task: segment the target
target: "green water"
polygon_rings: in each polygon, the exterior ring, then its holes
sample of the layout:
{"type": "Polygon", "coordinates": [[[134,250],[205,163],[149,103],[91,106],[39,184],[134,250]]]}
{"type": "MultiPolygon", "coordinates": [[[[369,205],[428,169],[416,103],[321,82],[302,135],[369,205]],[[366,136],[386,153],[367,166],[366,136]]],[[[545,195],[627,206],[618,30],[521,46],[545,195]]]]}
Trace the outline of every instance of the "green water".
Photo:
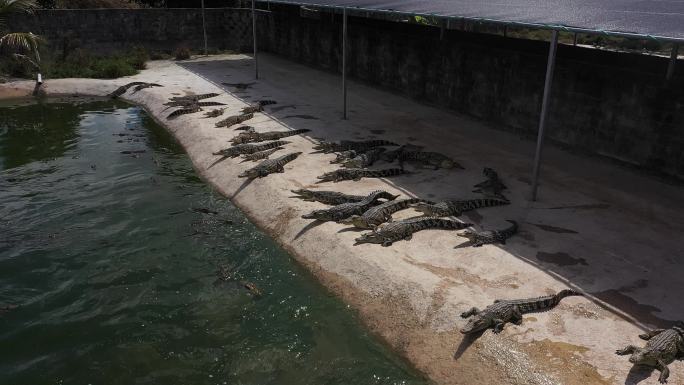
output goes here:
{"type": "Polygon", "coordinates": [[[105,101],[91,101],[78,104],[53,102],[49,104],[0,107],[0,306],[18,305],[0,316],[0,384],[281,384],[425,384],[421,378],[364,331],[348,308],[326,292],[268,237],[256,229],[232,204],[211,190],[197,177],[181,147],[139,107],[105,101]],[[217,281],[217,265],[232,265],[236,279],[254,282],[265,295],[258,299],[236,281],[217,281]],[[195,212],[196,208],[208,208],[218,214],[195,212]],[[120,152],[145,150],[137,155],[120,152]]]}

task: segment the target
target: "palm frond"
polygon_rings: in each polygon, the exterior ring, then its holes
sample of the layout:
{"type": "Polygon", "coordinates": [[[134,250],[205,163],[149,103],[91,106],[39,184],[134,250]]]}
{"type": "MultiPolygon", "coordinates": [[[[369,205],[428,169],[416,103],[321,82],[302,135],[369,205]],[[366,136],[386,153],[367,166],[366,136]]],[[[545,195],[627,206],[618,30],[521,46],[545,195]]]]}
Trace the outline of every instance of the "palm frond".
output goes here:
{"type": "Polygon", "coordinates": [[[25,55],[19,54],[13,54],[14,58],[20,61],[21,61],[25,62],[29,64],[37,70],[40,70],[40,68],[39,64],[38,64],[29,57],[25,55]]]}
{"type": "Polygon", "coordinates": [[[26,33],[10,33],[0,37],[0,49],[6,48],[15,51],[24,52],[28,52],[36,56],[36,60],[40,61],[38,49],[39,45],[45,42],[43,38],[30,32],[26,33]]]}
{"type": "Polygon", "coordinates": [[[0,31],[4,28],[6,24],[6,20],[11,13],[33,13],[39,6],[36,0],[0,0],[0,31]]]}

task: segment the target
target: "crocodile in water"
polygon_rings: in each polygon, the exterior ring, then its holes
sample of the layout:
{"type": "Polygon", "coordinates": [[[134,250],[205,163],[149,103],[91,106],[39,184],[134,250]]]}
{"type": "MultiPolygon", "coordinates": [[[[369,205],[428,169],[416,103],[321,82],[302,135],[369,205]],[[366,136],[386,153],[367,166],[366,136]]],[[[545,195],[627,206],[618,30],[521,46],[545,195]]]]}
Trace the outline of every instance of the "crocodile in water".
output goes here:
{"type": "Polygon", "coordinates": [[[459,200],[447,200],[432,204],[425,202],[416,203],[413,208],[427,216],[441,217],[448,216],[460,216],[464,212],[471,211],[476,209],[510,204],[510,201],[504,199],[486,198],[479,198],[481,199],[459,200]]]}
{"type": "Polygon", "coordinates": [[[240,115],[234,115],[220,121],[216,123],[215,124],[216,127],[229,127],[236,124],[239,124],[245,121],[253,118],[253,114],[244,114],[240,115]]]}
{"type": "Polygon", "coordinates": [[[313,147],[314,149],[325,153],[338,152],[350,150],[355,150],[358,152],[363,152],[375,147],[388,146],[397,146],[397,144],[386,140],[371,140],[367,141],[341,141],[340,143],[332,142],[326,142],[324,141],[317,144],[313,147]]]}
{"type": "Polygon", "coordinates": [[[257,132],[251,131],[243,132],[238,135],[230,141],[235,144],[248,143],[260,142],[280,139],[291,136],[298,135],[311,131],[308,129],[295,129],[297,130],[283,131],[257,132]]]}
{"type": "Polygon", "coordinates": [[[676,359],[680,359],[684,358],[684,323],[679,322],[678,325],[668,329],[656,329],[644,334],[639,335],[640,338],[648,341],[643,349],[633,345],[632,344],[615,352],[619,355],[631,355],[629,359],[631,364],[653,367],[660,371],[659,382],[666,383],[670,373],[668,366],[676,359]]]}
{"type": "Polygon", "coordinates": [[[393,213],[409,208],[411,204],[425,201],[418,198],[411,198],[409,199],[389,201],[371,208],[361,215],[354,215],[340,222],[352,225],[357,228],[366,229],[372,229],[383,223],[391,220],[393,213]]]}
{"type": "Polygon", "coordinates": [[[277,147],[275,148],[258,152],[251,154],[247,154],[243,155],[244,160],[240,163],[243,163],[249,161],[255,161],[259,160],[266,159],[272,154],[284,148],[282,147],[277,147]]]}
{"type": "Polygon", "coordinates": [[[321,191],[313,190],[300,189],[296,190],[291,190],[292,193],[296,194],[296,198],[302,199],[306,201],[315,201],[330,205],[338,205],[346,203],[350,203],[359,202],[366,198],[366,196],[356,195],[350,195],[334,191],[321,191]]]}
{"type": "Polygon", "coordinates": [[[394,200],[397,196],[391,194],[385,191],[377,190],[371,193],[362,200],[357,202],[347,203],[340,204],[327,209],[320,210],[316,210],[308,214],[303,215],[302,218],[307,219],[313,219],[321,221],[340,221],[354,215],[358,215],[362,214],[375,204],[380,199],[394,200]]]}
{"type": "Polygon", "coordinates": [[[457,235],[468,239],[472,247],[479,247],[487,244],[498,243],[505,244],[507,239],[516,234],[518,229],[518,225],[516,221],[510,220],[506,221],[512,224],[507,228],[500,230],[493,230],[479,231],[466,230],[462,233],[457,234],[457,235]]]}
{"type": "Polygon", "coordinates": [[[237,176],[252,179],[265,177],[273,173],[284,173],[284,165],[296,159],[302,152],[296,152],[294,153],[290,153],[274,159],[269,159],[262,162],[258,165],[242,173],[237,176]]]}
{"type": "Polygon", "coordinates": [[[447,219],[418,217],[419,218],[411,218],[400,221],[386,223],[374,228],[372,232],[363,234],[355,240],[355,245],[366,243],[380,244],[385,247],[392,245],[395,242],[401,240],[410,240],[413,234],[422,230],[432,229],[459,230],[472,226],[472,224],[447,219]]]}
{"type": "Polygon", "coordinates": [[[582,294],[575,291],[565,289],[554,295],[546,296],[535,298],[515,300],[497,300],[482,311],[474,307],[467,311],[461,314],[461,318],[469,318],[468,322],[460,331],[464,334],[469,334],[478,332],[492,327],[495,334],[502,331],[507,322],[512,322],[518,325],[522,324],[523,314],[549,310],[557,305],[564,297],[582,295],[582,294]]]}
{"type": "Polygon", "coordinates": [[[320,180],[315,183],[321,183],[329,181],[336,182],[346,180],[352,180],[357,181],[363,178],[378,178],[389,177],[407,174],[411,173],[403,169],[395,168],[391,168],[389,169],[376,170],[360,169],[341,169],[326,173],[316,178],[320,180]]]}
{"type": "Polygon", "coordinates": [[[353,158],[343,162],[343,167],[350,168],[367,168],[380,159],[381,154],[386,150],[382,147],[378,147],[369,150],[363,153],[357,155],[353,158]]]}

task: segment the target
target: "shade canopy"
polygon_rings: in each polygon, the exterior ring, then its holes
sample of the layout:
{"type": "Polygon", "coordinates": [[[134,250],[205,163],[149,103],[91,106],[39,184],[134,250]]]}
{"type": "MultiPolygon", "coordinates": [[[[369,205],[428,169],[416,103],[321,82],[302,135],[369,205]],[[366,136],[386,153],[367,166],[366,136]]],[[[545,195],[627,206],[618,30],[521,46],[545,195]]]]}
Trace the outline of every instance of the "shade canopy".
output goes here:
{"type": "Polygon", "coordinates": [[[664,40],[684,41],[684,0],[394,0],[276,0],[270,2],[312,6],[356,8],[371,11],[394,12],[415,15],[428,15],[486,21],[499,23],[584,32],[636,35],[664,40]]]}

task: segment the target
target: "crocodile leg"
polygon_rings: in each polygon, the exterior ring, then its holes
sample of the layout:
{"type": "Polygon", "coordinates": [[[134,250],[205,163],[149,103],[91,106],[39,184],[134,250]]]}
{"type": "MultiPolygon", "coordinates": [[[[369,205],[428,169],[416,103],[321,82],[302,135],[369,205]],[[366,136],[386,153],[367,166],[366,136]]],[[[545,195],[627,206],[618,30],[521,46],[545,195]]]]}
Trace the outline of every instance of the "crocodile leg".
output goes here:
{"type": "Polygon", "coordinates": [[[670,371],[669,373],[669,369],[667,366],[662,360],[658,360],[657,363],[656,368],[661,371],[661,373],[659,377],[659,382],[662,383],[667,383],[667,378],[669,377],[670,371]]]}
{"type": "Polygon", "coordinates": [[[463,318],[467,318],[476,314],[480,312],[479,308],[473,307],[472,308],[465,312],[461,313],[461,315],[459,315],[463,318]]]}
{"type": "Polygon", "coordinates": [[[505,325],[505,321],[501,320],[503,319],[496,318],[492,320],[492,321],[494,325],[493,330],[494,333],[497,334],[503,331],[505,325]]]}
{"type": "Polygon", "coordinates": [[[643,334],[640,334],[639,337],[640,338],[647,341],[654,337],[655,336],[666,330],[664,329],[655,329],[643,334]]]}
{"type": "Polygon", "coordinates": [[[513,310],[511,315],[511,319],[510,321],[518,326],[522,324],[523,320],[523,315],[519,308],[516,306],[513,310]]]}
{"type": "Polygon", "coordinates": [[[392,245],[393,243],[393,241],[391,240],[388,240],[384,241],[381,245],[384,247],[388,247],[392,245]]]}
{"type": "Polygon", "coordinates": [[[633,345],[630,345],[628,346],[615,352],[618,355],[627,355],[632,354],[637,351],[639,350],[639,348],[633,345]]]}

